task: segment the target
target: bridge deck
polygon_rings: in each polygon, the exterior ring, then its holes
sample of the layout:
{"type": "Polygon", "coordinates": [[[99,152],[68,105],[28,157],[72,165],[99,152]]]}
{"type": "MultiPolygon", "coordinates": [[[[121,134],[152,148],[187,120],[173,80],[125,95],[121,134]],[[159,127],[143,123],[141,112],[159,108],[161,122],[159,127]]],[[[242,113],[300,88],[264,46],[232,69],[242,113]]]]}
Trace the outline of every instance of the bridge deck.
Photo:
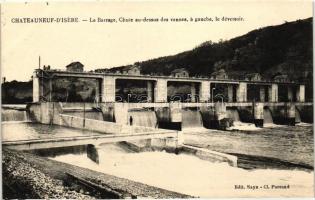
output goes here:
{"type": "MultiPolygon", "coordinates": [[[[140,75],[119,74],[107,73],[85,72],[71,72],[60,70],[46,70],[42,73],[49,74],[52,77],[70,77],[87,78],[102,79],[106,76],[113,77],[117,79],[125,79],[142,80],[155,81],[159,79],[167,79],[167,81],[191,82],[196,82],[209,81],[213,83],[239,84],[241,82],[245,82],[249,84],[270,85],[274,83],[277,84],[295,85],[300,83],[292,82],[278,82],[266,80],[254,81],[245,80],[223,79],[212,79],[208,77],[200,78],[202,77],[184,77],[162,76],[140,75]]],[[[41,73],[38,74],[40,77],[41,73]]]]}

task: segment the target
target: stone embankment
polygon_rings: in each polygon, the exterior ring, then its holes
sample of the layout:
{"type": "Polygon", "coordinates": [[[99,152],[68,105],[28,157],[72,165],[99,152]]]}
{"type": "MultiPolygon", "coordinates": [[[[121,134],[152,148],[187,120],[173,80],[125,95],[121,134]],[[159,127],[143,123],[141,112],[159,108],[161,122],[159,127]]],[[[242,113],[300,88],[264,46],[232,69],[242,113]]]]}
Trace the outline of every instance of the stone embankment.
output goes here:
{"type": "Polygon", "coordinates": [[[7,149],[3,148],[3,178],[4,198],[8,199],[17,198],[38,198],[45,199],[49,198],[60,199],[84,199],[107,198],[139,198],[143,197],[148,198],[191,198],[191,196],[186,195],[166,190],[140,183],[106,174],[101,173],[60,162],[31,154],[7,149]]]}
{"type": "Polygon", "coordinates": [[[68,187],[63,186],[63,182],[60,180],[52,178],[38,169],[36,169],[36,164],[30,164],[28,158],[22,154],[18,154],[15,152],[4,150],[3,155],[3,180],[4,188],[7,189],[4,193],[9,196],[4,196],[4,198],[54,198],[58,199],[62,198],[79,199],[93,199],[93,197],[75,191],[68,187]]]}

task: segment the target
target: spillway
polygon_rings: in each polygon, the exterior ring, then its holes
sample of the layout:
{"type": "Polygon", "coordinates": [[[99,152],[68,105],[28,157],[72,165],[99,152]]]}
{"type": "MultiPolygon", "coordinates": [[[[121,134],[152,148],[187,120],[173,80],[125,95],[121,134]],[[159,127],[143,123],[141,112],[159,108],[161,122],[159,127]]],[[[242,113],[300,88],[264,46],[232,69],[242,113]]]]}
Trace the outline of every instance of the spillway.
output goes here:
{"type": "Polygon", "coordinates": [[[15,110],[11,109],[2,109],[1,113],[2,119],[2,121],[25,121],[23,122],[29,121],[28,116],[26,111],[15,110]]]}
{"type": "Polygon", "coordinates": [[[132,125],[148,127],[157,127],[157,119],[156,114],[154,111],[146,110],[134,110],[128,112],[128,123],[132,125]]]}
{"type": "Polygon", "coordinates": [[[182,110],[182,127],[184,128],[188,128],[203,127],[202,117],[200,111],[196,110],[190,110],[186,109],[188,110],[182,110]]]}
{"type": "Polygon", "coordinates": [[[295,123],[300,123],[301,121],[300,111],[297,109],[295,109],[295,123]]]}
{"type": "Polygon", "coordinates": [[[273,120],[271,112],[269,108],[264,108],[264,124],[273,124],[273,120]]]}
{"type": "Polygon", "coordinates": [[[241,121],[240,118],[238,110],[235,108],[230,108],[228,109],[227,110],[227,114],[228,118],[233,119],[234,122],[239,122],[241,121]]]}

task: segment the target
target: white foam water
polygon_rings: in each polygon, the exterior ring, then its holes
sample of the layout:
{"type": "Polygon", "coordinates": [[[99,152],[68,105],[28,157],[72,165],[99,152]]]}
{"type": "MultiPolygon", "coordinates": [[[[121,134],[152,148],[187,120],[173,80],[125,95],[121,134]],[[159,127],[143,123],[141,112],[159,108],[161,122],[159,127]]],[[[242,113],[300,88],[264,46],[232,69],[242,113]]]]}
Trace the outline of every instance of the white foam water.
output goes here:
{"type": "Polygon", "coordinates": [[[128,119],[132,118],[133,120],[133,125],[148,127],[153,127],[153,128],[157,127],[157,119],[156,115],[154,111],[129,111],[128,114],[128,119]]]}
{"type": "Polygon", "coordinates": [[[182,133],[187,133],[202,132],[209,132],[209,129],[202,127],[195,127],[185,128],[186,127],[182,128],[182,133]]]}
{"type": "Polygon", "coordinates": [[[296,123],[295,126],[303,126],[308,127],[309,126],[313,126],[313,124],[309,123],[299,122],[301,123],[296,123]]]}
{"type": "Polygon", "coordinates": [[[287,127],[287,125],[283,125],[271,123],[264,123],[263,127],[266,128],[276,128],[283,127],[287,127]]]}
{"type": "Polygon", "coordinates": [[[260,128],[255,126],[255,124],[250,123],[246,123],[238,121],[234,121],[233,124],[234,125],[226,129],[229,130],[244,130],[257,131],[262,129],[260,128]]]}
{"type": "Polygon", "coordinates": [[[86,155],[78,155],[70,154],[55,157],[51,159],[71,164],[124,178],[165,189],[198,197],[280,197],[310,197],[314,195],[313,188],[313,172],[267,169],[263,169],[250,171],[229,166],[227,163],[213,163],[203,160],[191,155],[181,154],[177,155],[164,152],[127,153],[110,148],[104,148],[99,150],[100,161],[99,165],[88,159],[86,155]],[[266,185],[270,188],[274,185],[289,185],[290,189],[265,189],[261,188],[254,190],[253,189],[235,189],[236,185],[242,185],[247,188],[247,185],[252,185],[264,187],[266,185]]]}

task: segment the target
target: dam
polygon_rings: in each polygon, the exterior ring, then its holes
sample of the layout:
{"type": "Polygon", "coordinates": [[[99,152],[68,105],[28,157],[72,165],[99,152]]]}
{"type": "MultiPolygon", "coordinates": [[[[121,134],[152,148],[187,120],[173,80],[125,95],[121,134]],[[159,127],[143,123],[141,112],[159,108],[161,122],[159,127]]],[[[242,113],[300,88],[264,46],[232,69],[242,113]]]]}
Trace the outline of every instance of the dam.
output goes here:
{"type": "MultiPolygon", "coordinates": [[[[54,102],[60,102],[72,109],[82,110],[85,104],[87,109],[99,109],[105,120],[125,125],[130,123],[130,119],[134,119],[136,124],[140,124],[138,118],[145,115],[142,119],[151,120],[147,126],[160,126],[180,130],[183,125],[187,127],[186,118],[190,115],[195,115],[203,121],[198,125],[208,128],[214,128],[225,129],[228,125],[227,121],[238,114],[241,121],[255,124],[259,127],[263,127],[264,120],[271,121],[269,113],[275,123],[294,125],[296,116],[300,117],[303,122],[312,122],[312,102],[305,102],[305,84],[294,82],[281,82],[257,80],[253,81],[245,80],[237,80],[202,78],[136,75],[107,73],[47,70],[36,70],[33,74],[33,101],[28,107],[32,112],[41,106],[42,112],[53,109],[48,104],[55,105],[54,102]],[[82,103],[75,99],[79,94],[72,94],[66,93],[66,97],[62,97],[60,84],[69,80],[80,82],[88,81],[93,88],[93,94],[91,98],[79,99],[82,103]],[[42,103],[47,105],[44,109],[42,103]],[[230,115],[232,109],[234,114],[230,115]],[[263,119],[268,116],[268,119],[263,119]]],[[[35,111],[33,116],[42,123],[54,123],[53,116],[39,119],[35,111]]],[[[58,114],[58,109],[54,109],[58,114]]]]}
{"type": "MultiPolygon", "coordinates": [[[[46,70],[36,69],[33,75],[33,101],[24,106],[2,105],[2,117],[3,147],[5,151],[5,162],[24,170],[39,170],[45,178],[50,177],[59,183],[51,183],[53,187],[62,187],[65,192],[74,188],[74,194],[79,196],[92,194],[98,198],[163,198],[222,197],[223,193],[204,188],[218,188],[212,179],[229,180],[229,176],[241,181],[240,184],[246,184],[246,180],[255,183],[260,182],[268,185],[271,179],[276,184],[295,184],[302,188],[309,183],[313,168],[312,161],[312,135],[309,131],[312,123],[313,103],[305,100],[305,84],[292,82],[255,81],[184,77],[132,75],[105,73],[46,70]],[[266,168],[271,173],[265,178],[257,179],[266,168]],[[279,88],[286,88],[286,97],[280,96],[279,88]],[[285,179],[292,174],[292,169],[297,169],[290,180],[285,179]],[[215,175],[221,170],[228,172],[224,175],[215,175]],[[276,135],[272,126],[280,127],[276,135]],[[299,182],[298,176],[308,183],[299,182]],[[252,95],[252,89],[260,95],[252,95]],[[251,129],[241,129],[250,125],[251,129]],[[69,83],[67,89],[62,87],[69,83]]],[[[230,186],[234,188],[232,181],[227,181],[218,187],[230,186]]],[[[9,174],[14,174],[13,168],[4,165],[9,174]]],[[[50,191],[56,199],[61,196],[44,187],[44,191],[50,191]]],[[[29,189],[42,198],[46,197],[36,190],[29,189]]],[[[234,191],[230,196],[245,195],[234,191]]],[[[311,188],[306,188],[307,195],[311,188]]],[[[9,183],[6,187],[13,187],[9,183]]]]}

